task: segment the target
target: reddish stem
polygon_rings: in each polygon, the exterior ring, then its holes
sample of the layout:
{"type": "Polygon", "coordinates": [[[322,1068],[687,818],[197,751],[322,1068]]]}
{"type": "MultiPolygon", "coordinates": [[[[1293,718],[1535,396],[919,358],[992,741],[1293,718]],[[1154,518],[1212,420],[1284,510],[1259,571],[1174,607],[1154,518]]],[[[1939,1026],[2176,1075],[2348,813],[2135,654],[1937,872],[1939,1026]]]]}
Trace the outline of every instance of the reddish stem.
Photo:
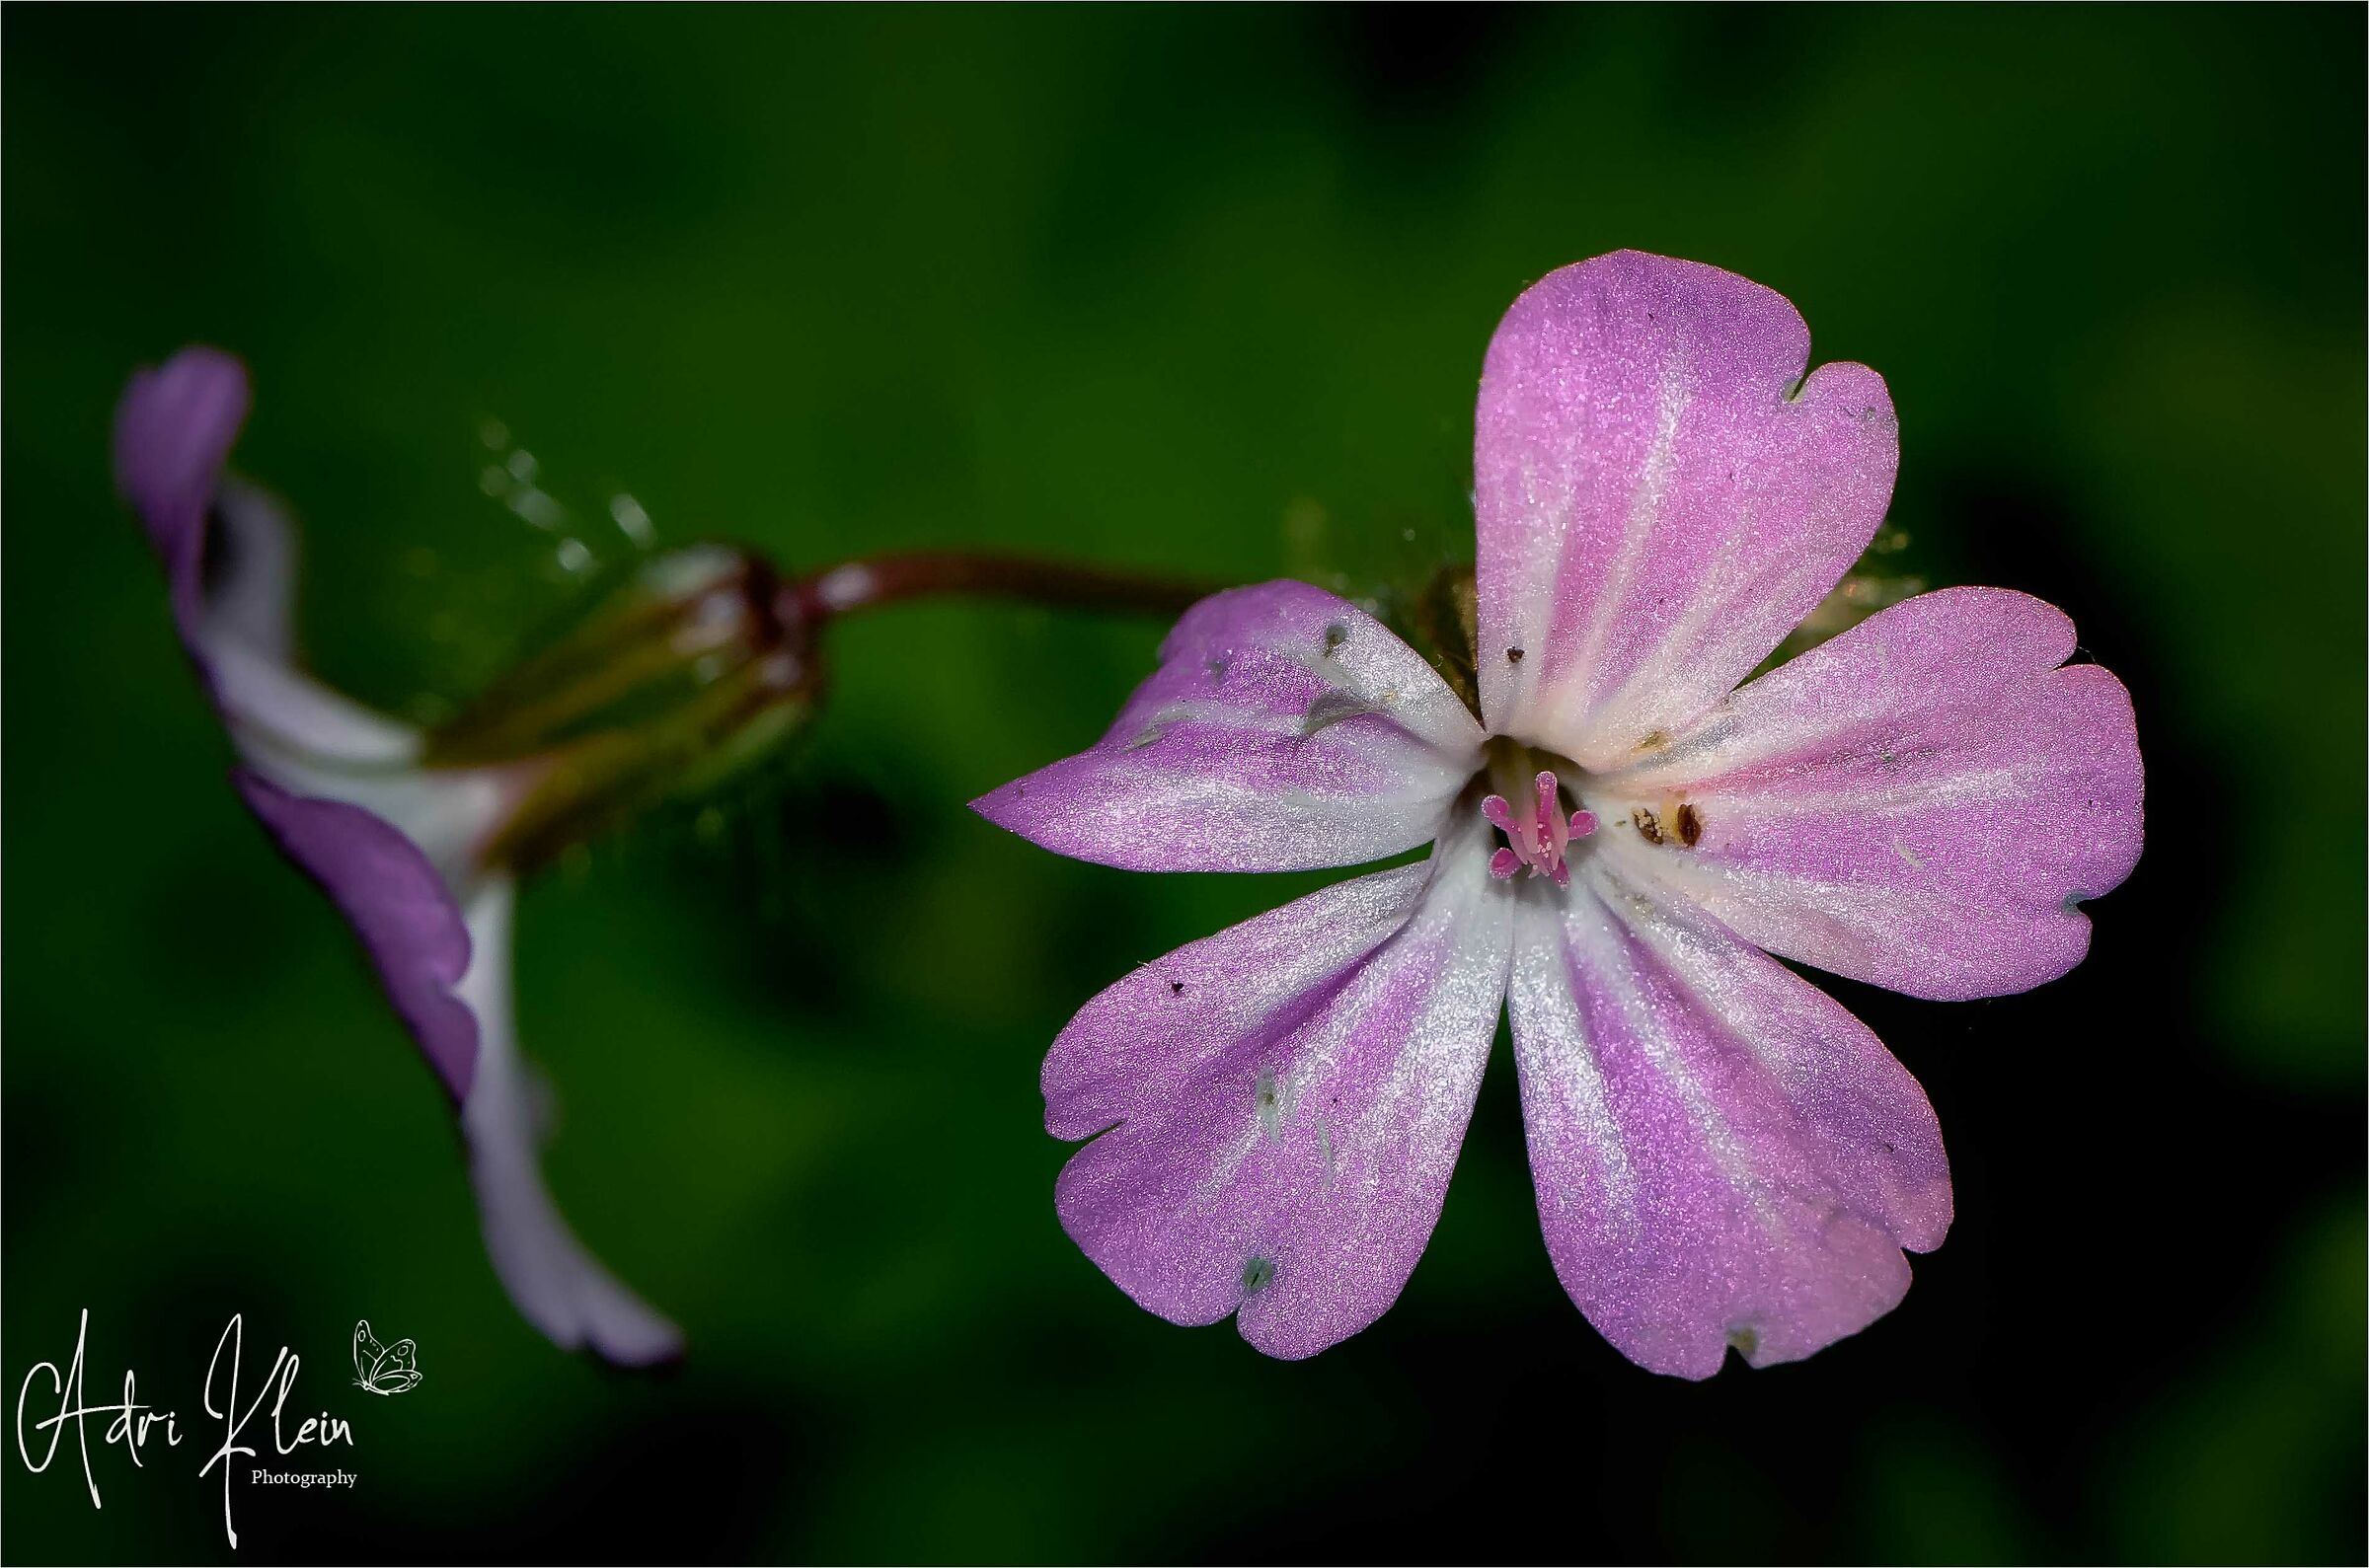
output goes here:
{"type": "Polygon", "coordinates": [[[942,595],[994,597],[1046,605],[1173,617],[1215,590],[1214,586],[1023,557],[955,551],[917,551],[849,561],[784,586],[782,607],[809,623],[893,602],[942,595]]]}

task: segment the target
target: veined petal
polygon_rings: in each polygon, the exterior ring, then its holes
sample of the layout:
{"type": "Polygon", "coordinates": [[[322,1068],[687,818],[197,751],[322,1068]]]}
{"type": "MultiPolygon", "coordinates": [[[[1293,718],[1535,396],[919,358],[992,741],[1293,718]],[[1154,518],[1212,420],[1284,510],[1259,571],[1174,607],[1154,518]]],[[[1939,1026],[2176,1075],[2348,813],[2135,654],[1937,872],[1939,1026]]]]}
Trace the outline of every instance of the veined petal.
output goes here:
{"type": "Polygon", "coordinates": [[[1046,848],[1097,863],[1146,870],[1277,870],[1352,864],[1403,852],[1436,836],[1445,807],[1477,768],[1482,729],[1438,674],[1386,627],[1339,597],[1304,583],[1281,581],[1220,593],[1190,609],[1162,644],[1160,669],[1135,692],[1105,738],[1087,752],[1036,772],[972,802],[981,815],[1046,848]]]}
{"type": "Polygon", "coordinates": [[[1093,1000],[1057,1040],[1044,1068],[1048,1129],[1071,1138],[1109,1128],[1070,1159],[1057,1184],[1057,1208],[1069,1235],[1134,1300],[1173,1322],[1203,1325],[1237,1312],[1241,1334],[1263,1352],[1290,1360],[1312,1355],[1371,1323],[1397,1299],[1434,1228],[1493,1035],[1504,985],[1508,898],[1489,877],[1478,843],[1439,852],[1430,863],[1377,872],[1337,885],[1148,964],[1093,1000]]]}
{"type": "Polygon", "coordinates": [[[520,1314],[561,1348],[587,1350],[616,1366],[647,1366],[676,1358],[683,1350],[680,1331],[610,1275],[582,1246],[560,1214],[542,1178],[535,1111],[516,1040],[510,979],[512,884],[502,877],[488,882],[472,896],[466,918],[475,952],[457,993],[479,1021],[481,1046],[477,1077],[461,1115],[488,1254],[520,1314]]]}
{"type": "Polygon", "coordinates": [[[2129,695],[2099,665],[2061,665],[2077,644],[2071,620],[2044,602],[2010,590],[1956,587],[1899,603],[1746,687],[1668,749],[1592,784],[1590,796],[1610,803],[1600,852],[1641,887],[1700,905],[1747,940],[1788,957],[1923,998],[1957,999],[2021,991],[2062,975],[2086,954],[2091,922],[2074,906],[2116,887],[2134,866],[2143,840],[2143,774],[2129,695]],[[1661,843],[1647,843],[1639,812],[1652,813],[1661,843]],[[1688,833],[1674,831],[1682,802],[1688,833]]]}
{"type": "Polygon", "coordinates": [[[1559,1278],[1592,1323],[1625,1355],[1652,1371],[1699,1379],[1715,1374],[1731,1346],[1757,1366],[1800,1358],[1864,1327],[1898,1304],[1910,1284],[1902,1247],[1926,1251],[1940,1243],[1950,1217],[1949,1182],[1938,1125],[1921,1088],[1867,1029],[1830,999],[1709,922],[1658,909],[1602,872],[1600,863],[1561,901],[1527,892],[1518,915],[1509,1000],[1527,1135],[1543,1229],[1559,1278]]]}
{"type": "Polygon", "coordinates": [[[384,766],[410,762],[420,751],[417,732],[319,684],[292,662],[292,603],[296,554],[293,535],[276,503],[261,491],[226,478],[222,470],[252,402],[245,369],[233,356],[200,346],[183,350],[161,367],[135,373],[117,407],[115,441],[117,486],[139,513],[165,564],[177,628],[248,761],[267,767],[260,752],[273,751],[333,763],[384,766]]]}
{"type": "Polygon", "coordinates": [[[1552,747],[1591,770],[1611,768],[1657,734],[1672,734],[1722,698],[1803,619],[1868,545],[1887,506],[1897,461],[1897,423],[1881,378],[1862,364],[1828,363],[1804,381],[1809,331],[1789,301],[1772,290],[1712,266],[1626,251],[1566,267],[1537,282],[1511,306],[1488,349],[1477,413],[1479,665],[1484,715],[1492,731],[1552,747]]]}

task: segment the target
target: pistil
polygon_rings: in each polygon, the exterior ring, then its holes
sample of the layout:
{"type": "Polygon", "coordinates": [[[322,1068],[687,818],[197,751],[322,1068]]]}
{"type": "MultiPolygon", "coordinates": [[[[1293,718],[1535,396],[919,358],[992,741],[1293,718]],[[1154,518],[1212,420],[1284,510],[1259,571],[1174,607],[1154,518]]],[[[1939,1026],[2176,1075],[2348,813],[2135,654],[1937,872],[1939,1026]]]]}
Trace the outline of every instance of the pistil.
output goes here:
{"type": "Polygon", "coordinates": [[[1568,885],[1569,871],[1567,856],[1570,842],[1592,835],[1598,824],[1594,813],[1581,808],[1566,815],[1562,808],[1562,787],[1558,773],[1543,769],[1534,775],[1529,791],[1512,790],[1521,800],[1517,807],[1502,793],[1490,793],[1480,802],[1484,817],[1509,841],[1492,854],[1490,872],[1499,880],[1510,879],[1526,866],[1533,875],[1546,875],[1559,887],[1568,885]]]}

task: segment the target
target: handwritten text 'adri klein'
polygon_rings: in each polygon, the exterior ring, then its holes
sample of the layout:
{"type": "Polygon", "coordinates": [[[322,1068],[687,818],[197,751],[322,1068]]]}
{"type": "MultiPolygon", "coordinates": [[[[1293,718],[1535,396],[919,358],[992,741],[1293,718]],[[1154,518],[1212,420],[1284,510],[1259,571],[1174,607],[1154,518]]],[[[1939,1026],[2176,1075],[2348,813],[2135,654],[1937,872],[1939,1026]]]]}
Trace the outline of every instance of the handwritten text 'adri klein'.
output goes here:
{"type": "MultiPolygon", "coordinates": [[[[136,1467],[143,1467],[142,1449],[158,1436],[168,1448],[182,1445],[175,1413],[138,1402],[134,1373],[125,1370],[119,1404],[90,1404],[83,1389],[89,1312],[83,1311],[71,1360],[62,1375],[54,1363],[38,1363],[25,1378],[16,1406],[16,1433],[20,1456],[30,1470],[40,1473],[53,1461],[66,1422],[74,1424],[86,1482],[94,1508],[102,1505],[92,1466],[87,1420],[108,1417],[101,1445],[122,1445],[136,1467]],[[28,1399],[44,1375],[58,1403],[57,1412],[35,1423],[33,1432],[48,1434],[48,1446],[38,1463],[33,1457],[25,1421],[28,1399]]],[[[283,1345],[263,1384],[242,1409],[238,1403],[243,1331],[242,1315],[234,1313],[223,1331],[207,1370],[202,1399],[206,1416],[221,1423],[222,1441],[198,1471],[201,1478],[220,1464],[223,1474],[225,1531],[232,1548],[239,1543],[230,1509],[234,1456],[255,1456],[257,1450],[240,1442],[241,1434],[270,1395],[270,1441],[283,1457],[308,1446],[353,1445],[350,1423],[326,1414],[303,1418],[292,1437],[284,1435],[283,1415],[301,1361],[283,1345]]]]}

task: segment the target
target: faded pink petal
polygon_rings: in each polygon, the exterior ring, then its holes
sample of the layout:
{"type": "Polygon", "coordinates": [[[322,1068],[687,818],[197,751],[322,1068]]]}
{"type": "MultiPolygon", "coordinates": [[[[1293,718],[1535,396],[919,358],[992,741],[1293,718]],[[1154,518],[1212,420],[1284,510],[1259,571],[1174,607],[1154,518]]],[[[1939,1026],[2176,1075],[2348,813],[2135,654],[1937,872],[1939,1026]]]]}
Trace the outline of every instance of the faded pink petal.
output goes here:
{"type": "Polygon", "coordinates": [[[1796,626],[1868,545],[1888,503],[1897,458],[1897,423],[1881,378],[1862,364],[1826,364],[1804,382],[1809,331],[1783,295],[1704,263],[1623,252],[1558,269],[1526,291],[1507,312],[1489,348],[1479,397],[1476,448],[1481,696],[1490,730],[1551,747],[1593,771],[1614,767],[1656,732],[1673,733],[1717,703],[1796,626]]]}
{"type": "Polygon", "coordinates": [[[116,477],[164,560],[177,628],[242,757],[232,782],[286,856],[321,885],[357,934],[393,1007],[458,1108],[490,1259],[524,1316],[559,1344],[632,1366],[677,1355],[680,1335],[590,1258],[561,1219],[541,1178],[535,1128],[515,1044],[508,990],[510,883],[476,864],[477,851],[532,780],[531,768],[420,772],[417,732],[314,681],[291,657],[295,537],[275,501],[222,472],[249,404],[245,372],[234,358],[211,349],[185,349],[160,369],[137,373],[117,407],[116,477]]]}
{"type": "Polygon", "coordinates": [[[321,885],[359,937],[391,1004],[457,1105],[490,1261],[524,1318],[564,1349],[589,1351],[618,1366],[641,1366],[671,1359],[682,1349],[679,1331],[619,1283],[583,1248],[558,1211],[541,1176],[539,1139],[516,1039],[510,989],[512,886],[504,876],[479,882],[465,914],[427,855],[404,833],[363,807],[335,799],[298,797],[248,769],[233,773],[240,793],[285,854],[321,885]]]}
{"type": "Polygon", "coordinates": [[[589,1352],[616,1366],[641,1367],[673,1360],[683,1352],[680,1331],[612,1276],[580,1243],[558,1210],[541,1174],[541,1135],[517,1042],[510,981],[513,887],[506,878],[490,881],[472,896],[467,918],[476,955],[457,992],[482,1025],[479,1070],[460,1117],[489,1258],[522,1316],[561,1348],[589,1352]]]}
{"type": "Polygon", "coordinates": [[[1110,1128],[1071,1158],[1057,1185],[1056,1206],[1066,1231],[1139,1304],[1176,1323],[1208,1324],[1238,1311],[1240,1333],[1263,1352],[1288,1359],[1309,1356],[1372,1323],[1398,1297],[1434,1227],[1493,1035],[1504,987],[1506,901],[1492,894],[1483,853],[1470,843],[1419,864],[1350,879],[1146,965],[1090,1002],[1057,1040],[1043,1070],[1050,1130],[1074,1138],[1110,1128]]]}
{"type": "Polygon", "coordinates": [[[1102,742],[972,802],[989,819],[1050,850],[1098,863],[1149,870],[1277,870],[1348,865],[1401,853],[1434,837],[1446,805],[1476,768],[1482,730],[1442,679],[1413,649],[1363,611],[1317,587],[1286,580],[1220,593],[1191,608],[1163,643],[1160,669],[1137,690],[1102,742]]]}
{"type": "Polygon", "coordinates": [[[384,768],[409,764],[419,755],[420,739],[413,727],[353,701],[311,676],[293,656],[294,595],[298,555],[294,531],[276,499],[256,487],[225,478],[202,524],[202,585],[196,596],[197,616],[184,634],[243,755],[258,767],[272,768],[275,755],[345,766],[384,768]]]}
{"type": "Polygon", "coordinates": [[[1800,1358],[1861,1329],[1898,1304],[1910,1284],[1902,1247],[1926,1251],[1940,1244],[1951,1214],[1948,1170],[1937,1121],[1916,1081],[1838,1004],[1712,924],[1662,910],[1594,870],[1562,901],[1529,896],[1517,917],[1509,1001],[1527,1133],[1542,1224],[1559,1278],[1594,1326],[1623,1353],[1649,1370],[1693,1378],[1712,1376],[1733,1346],[1756,1366],[1800,1358]]]}
{"type": "Polygon", "coordinates": [[[1640,887],[1707,909],[1747,940],[1790,958],[1919,997],[1958,999],[2022,991],[2066,973],[2087,951],[2091,922],[2074,906],[2118,885],[2141,853],[2143,773],[2129,697],[2103,667],[2060,664],[2077,646],[2073,623],[2053,606],[2011,590],[1965,587],[1930,593],[1892,607],[1746,687],[1664,752],[1597,783],[1597,795],[1673,820],[1677,801],[1691,805],[1700,842],[1645,844],[1630,818],[1613,813],[1602,852],[1640,887]]]}

